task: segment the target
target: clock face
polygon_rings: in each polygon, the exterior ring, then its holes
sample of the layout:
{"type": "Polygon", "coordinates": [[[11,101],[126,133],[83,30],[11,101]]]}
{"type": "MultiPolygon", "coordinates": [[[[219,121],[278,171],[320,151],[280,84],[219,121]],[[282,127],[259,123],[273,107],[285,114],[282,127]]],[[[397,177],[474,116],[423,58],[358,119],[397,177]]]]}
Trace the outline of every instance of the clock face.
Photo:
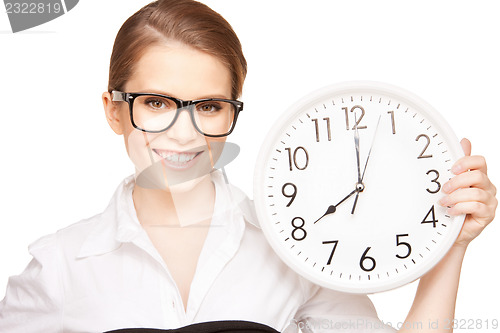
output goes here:
{"type": "Polygon", "coordinates": [[[463,155],[457,139],[441,116],[426,103],[407,92],[391,86],[370,82],[352,82],[329,87],[312,94],[295,104],[280,118],[266,138],[258,159],[254,181],[254,198],[259,219],[265,235],[276,252],[289,266],[308,279],[320,285],[345,292],[368,293],[391,289],[417,279],[439,261],[454,242],[463,224],[464,216],[454,217],[446,214],[446,209],[438,205],[443,184],[453,176],[450,169],[456,160],[463,155]]]}

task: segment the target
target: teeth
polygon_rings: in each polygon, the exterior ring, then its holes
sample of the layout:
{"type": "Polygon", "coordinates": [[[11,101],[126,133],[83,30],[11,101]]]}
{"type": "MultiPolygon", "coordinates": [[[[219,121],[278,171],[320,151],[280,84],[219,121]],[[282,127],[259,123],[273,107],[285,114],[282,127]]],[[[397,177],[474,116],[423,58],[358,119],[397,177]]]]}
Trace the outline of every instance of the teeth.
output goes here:
{"type": "Polygon", "coordinates": [[[182,153],[178,154],[174,153],[174,154],[160,151],[156,151],[158,155],[159,155],[163,158],[171,162],[178,163],[186,163],[190,161],[195,158],[197,154],[195,153],[182,153]]]}

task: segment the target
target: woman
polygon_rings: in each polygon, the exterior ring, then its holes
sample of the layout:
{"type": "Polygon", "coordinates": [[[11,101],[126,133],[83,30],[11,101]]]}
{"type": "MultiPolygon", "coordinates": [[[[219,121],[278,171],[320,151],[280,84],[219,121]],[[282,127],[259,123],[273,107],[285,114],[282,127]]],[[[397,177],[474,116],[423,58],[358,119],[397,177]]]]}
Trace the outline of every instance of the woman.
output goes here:
{"type": "MultiPolygon", "coordinates": [[[[220,172],[211,170],[221,158],[223,143],[232,130],[243,105],[238,100],[246,73],[246,64],[238,39],[227,22],[207,7],[189,0],[163,0],[146,6],[125,22],[117,36],[111,58],[108,90],[102,97],[108,123],[116,134],[123,135],[127,151],[136,169],[135,175],[124,179],[104,212],[45,237],[30,246],[33,259],[24,273],[10,279],[5,299],[0,306],[0,330],[10,332],[96,332],[132,327],[178,328],[196,322],[239,320],[261,323],[280,331],[300,327],[324,332],[347,323],[352,331],[367,329],[383,331],[373,306],[366,296],[344,294],[323,289],[303,279],[290,270],[274,255],[257,226],[250,203],[238,189],[226,184],[220,172]]],[[[469,156],[457,162],[454,172],[458,175],[442,189],[450,194],[441,204],[452,207],[451,214],[469,213],[466,224],[452,249],[439,265],[423,277],[407,322],[452,319],[461,261],[467,245],[493,218],[497,203],[495,188],[486,176],[486,165],[483,158],[469,156]]],[[[465,140],[463,144],[466,155],[470,155],[470,143],[465,140]]]]}

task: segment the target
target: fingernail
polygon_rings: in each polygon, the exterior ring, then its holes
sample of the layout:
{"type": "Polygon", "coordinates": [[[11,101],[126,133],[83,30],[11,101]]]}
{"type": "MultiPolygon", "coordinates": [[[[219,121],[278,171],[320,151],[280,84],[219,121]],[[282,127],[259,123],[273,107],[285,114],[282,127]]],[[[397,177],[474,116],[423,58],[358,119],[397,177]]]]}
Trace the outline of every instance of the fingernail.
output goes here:
{"type": "Polygon", "coordinates": [[[443,192],[448,193],[449,193],[451,189],[451,184],[450,186],[449,182],[448,182],[444,184],[443,187],[443,192]]]}
{"type": "Polygon", "coordinates": [[[454,174],[457,174],[461,172],[462,170],[462,168],[460,164],[457,164],[453,165],[453,166],[451,170],[454,174]]]}
{"type": "Polygon", "coordinates": [[[446,207],[444,206],[448,206],[448,197],[446,196],[439,200],[439,203],[440,205],[446,207]]]}

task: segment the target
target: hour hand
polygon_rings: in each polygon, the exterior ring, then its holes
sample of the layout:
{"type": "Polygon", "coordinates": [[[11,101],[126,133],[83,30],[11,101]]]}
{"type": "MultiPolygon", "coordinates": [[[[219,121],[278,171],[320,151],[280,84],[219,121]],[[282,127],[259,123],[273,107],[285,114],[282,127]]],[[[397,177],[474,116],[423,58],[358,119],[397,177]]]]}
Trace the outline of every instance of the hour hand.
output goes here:
{"type": "Polygon", "coordinates": [[[336,212],[336,208],[342,203],[345,201],[355,193],[359,190],[355,189],[345,197],[339,202],[335,205],[330,205],[327,209],[325,213],[312,224],[314,224],[320,220],[325,216],[336,212]]]}
{"type": "Polygon", "coordinates": [[[313,223],[315,224],[317,222],[325,216],[331,214],[331,213],[335,213],[336,209],[336,206],[332,205],[330,205],[327,209],[325,213],[313,223]]]}

